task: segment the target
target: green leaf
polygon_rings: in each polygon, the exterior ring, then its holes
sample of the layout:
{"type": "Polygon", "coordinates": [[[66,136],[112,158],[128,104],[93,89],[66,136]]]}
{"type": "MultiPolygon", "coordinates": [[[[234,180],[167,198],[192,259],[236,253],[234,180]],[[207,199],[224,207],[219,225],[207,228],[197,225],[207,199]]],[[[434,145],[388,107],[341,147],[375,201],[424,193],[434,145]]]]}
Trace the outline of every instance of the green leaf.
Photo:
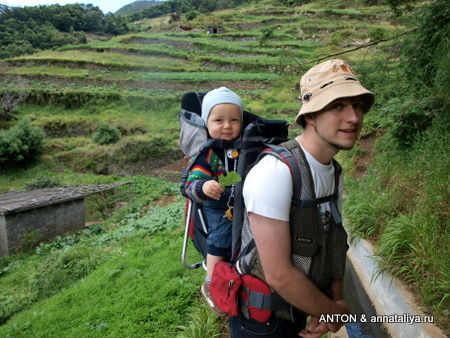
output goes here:
{"type": "Polygon", "coordinates": [[[230,172],[228,172],[225,176],[225,174],[218,177],[219,184],[223,187],[225,187],[233,185],[241,181],[242,179],[242,177],[237,173],[233,171],[230,172]]]}

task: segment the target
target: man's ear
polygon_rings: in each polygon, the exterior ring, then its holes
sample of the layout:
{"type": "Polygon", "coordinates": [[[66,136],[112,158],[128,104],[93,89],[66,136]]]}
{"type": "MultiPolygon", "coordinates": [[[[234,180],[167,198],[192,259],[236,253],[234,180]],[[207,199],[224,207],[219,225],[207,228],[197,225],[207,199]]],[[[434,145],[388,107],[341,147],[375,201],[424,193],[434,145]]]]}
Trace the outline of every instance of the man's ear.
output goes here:
{"type": "Polygon", "coordinates": [[[303,117],[305,121],[306,125],[314,125],[315,121],[315,113],[310,113],[303,116],[303,117]]]}

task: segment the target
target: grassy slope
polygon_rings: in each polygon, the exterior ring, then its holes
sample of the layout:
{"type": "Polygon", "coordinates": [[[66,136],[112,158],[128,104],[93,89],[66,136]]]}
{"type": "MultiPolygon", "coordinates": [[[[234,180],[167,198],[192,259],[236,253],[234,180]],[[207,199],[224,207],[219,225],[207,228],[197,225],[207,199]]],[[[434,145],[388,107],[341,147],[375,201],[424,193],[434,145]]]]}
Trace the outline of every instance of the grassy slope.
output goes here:
{"type": "Polygon", "coordinates": [[[164,335],[172,336],[179,331],[178,327],[186,324],[190,306],[197,304],[196,297],[202,277],[199,271],[194,272],[186,270],[179,262],[179,249],[181,245],[181,235],[179,231],[173,233],[166,232],[150,237],[134,238],[117,247],[99,249],[113,251],[108,261],[98,267],[90,274],[50,298],[40,301],[29,309],[21,312],[0,329],[0,336],[44,337],[49,336],[68,337],[77,335],[85,337],[92,336],[139,336],[160,337],[164,335]]]}
{"type": "MultiPolygon", "coordinates": [[[[8,170],[0,178],[1,190],[17,189],[34,180],[49,177],[66,184],[89,184],[116,181],[120,177],[97,175],[117,173],[116,162],[121,167],[141,167],[142,161],[155,162],[162,154],[171,153],[165,163],[177,158],[177,114],[181,93],[193,90],[208,90],[223,84],[235,89],[243,98],[248,110],[269,118],[284,118],[291,122],[298,107],[298,76],[312,64],[300,65],[303,61],[344,50],[348,45],[391,36],[407,29],[400,21],[388,22],[389,10],[382,6],[363,7],[362,1],[336,1],[320,0],[300,7],[288,8],[266,1],[198,17],[192,21],[182,21],[181,25],[192,27],[190,31],[179,31],[177,22],[169,24],[167,17],[141,21],[135,25],[153,29],[115,38],[110,41],[94,41],[82,46],[68,47],[58,51],[43,51],[34,55],[8,60],[0,70],[5,88],[25,86],[29,94],[29,103],[18,108],[18,116],[30,118],[47,131],[46,149],[41,161],[25,170],[8,170]],[[100,147],[89,139],[99,120],[118,126],[124,136],[118,144],[100,147]],[[225,33],[215,36],[206,36],[203,29],[210,24],[224,25],[225,33]]],[[[386,267],[403,277],[416,289],[431,313],[445,318],[448,313],[448,298],[444,298],[448,269],[445,236],[435,236],[448,230],[441,224],[446,205],[430,197],[423,205],[427,208],[417,208],[426,196],[443,196],[442,174],[430,175],[436,178],[422,185],[413,196],[414,203],[399,206],[393,201],[411,201],[407,183],[428,175],[426,171],[417,171],[412,165],[404,175],[405,163],[422,152],[432,152],[432,148],[418,148],[410,155],[384,152],[389,146],[380,144],[376,150],[379,154],[367,175],[361,180],[355,178],[347,181],[350,190],[346,210],[356,234],[376,240],[382,236],[385,228],[402,229],[407,233],[412,219],[416,235],[412,240],[402,241],[405,251],[389,252],[380,244],[380,252],[386,256],[386,267]],[[434,223],[429,221],[437,204],[443,214],[434,223]],[[430,234],[425,225],[433,223],[438,230],[430,234]],[[358,221],[358,216],[366,214],[366,207],[371,218],[358,221]],[[358,213],[350,212],[352,207],[364,210],[358,213]],[[405,254],[412,245],[415,254],[405,254]],[[425,263],[430,256],[435,264],[425,263]],[[429,186],[437,187],[431,192],[429,186]]],[[[37,301],[31,310],[12,318],[0,331],[8,333],[37,334],[38,317],[55,324],[55,330],[62,331],[50,315],[59,304],[70,304],[73,313],[85,312],[77,322],[87,336],[103,333],[122,336],[143,328],[147,334],[156,333],[146,324],[136,324],[131,314],[101,311],[101,316],[86,310],[90,301],[85,295],[93,290],[96,280],[89,272],[82,280],[42,302],[35,298],[27,307],[37,301]],[[124,328],[110,322],[109,317],[119,319],[120,315],[126,316],[124,328]],[[78,287],[82,290],[83,298],[76,297],[78,287]]],[[[395,45],[395,41],[343,55],[362,76],[362,82],[376,93],[377,103],[367,120],[362,136],[373,136],[384,132],[390,125],[388,100],[398,95],[396,84],[403,79],[396,77],[395,45]]],[[[128,267],[120,255],[112,255],[93,269],[94,274],[112,269],[115,277],[103,279],[105,289],[115,289],[128,274],[147,284],[135,275],[141,260],[150,263],[150,258],[137,253],[154,239],[149,236],[119,245],[118,252],[126,252],[134,258],[128,267]]],[[[339,157],[351,173],[356,162],[368,153],[358,145],[354,150],[339,157]]],[[[164,322],[160,330],[173,333],[177,325],[189,326],[185,317],[176,323],[164,322]]],[[[190,300],[178,304],[175,313],[183,314],[198,306],[190,300]]],[[[193,316],[197,323],[214,323],[200,311],[193,316]]],[[[116,299],[117,304],[108,305],[108,309],[129,308],[127,302],[116,299]]],[[[199,276],[190,272],[183,272],[180,281],[187,277],[187,285],[199,276]]],[[[0,276],[4,281],[12,264],[6,261],[2,265],[7,273],[0,276]]],[[[164,233],[173,241],[179,241],[180,233],[164,233]]],[[[401,234],[395,243],[385,241],[385,248],[391,243],[397,248],[404,238],[401,234]]],[[[168,271],[178,271],[178,258],[173,265],[167,264],[168,271]]],[[[140,286],[134,283],[122,294],[133,293],[133,287],[140,291],[140,286]]],[[[33,263],[36,256],[25,257],[23,266],[33,263]]],[[[136,291],[136,298],[131,300],[145,307],[147,303],[138,301],[140,292],[136,291]]],[[[431,167],[444,168],[435,159],[431,167]]],[[[143,173],[151,173],[151,167],[146,165],[143,173]]],[[[300,131],[292,125],[291,135],[300,131]]],[[[435,144],[446,144],[436,139],[435,144]]]]}

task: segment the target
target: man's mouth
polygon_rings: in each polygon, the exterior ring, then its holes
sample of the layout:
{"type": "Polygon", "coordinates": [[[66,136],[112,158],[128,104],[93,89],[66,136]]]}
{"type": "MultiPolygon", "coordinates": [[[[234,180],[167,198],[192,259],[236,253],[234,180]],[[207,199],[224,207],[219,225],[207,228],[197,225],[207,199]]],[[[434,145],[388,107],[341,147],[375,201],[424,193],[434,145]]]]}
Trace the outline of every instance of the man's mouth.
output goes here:
{"type": "Polygon", "coordinates": [[[345,133],[350,134],[357,133],[358,129],[357,128],[354,128],[350,129],[339,129],[339,131],[345,133]]]}

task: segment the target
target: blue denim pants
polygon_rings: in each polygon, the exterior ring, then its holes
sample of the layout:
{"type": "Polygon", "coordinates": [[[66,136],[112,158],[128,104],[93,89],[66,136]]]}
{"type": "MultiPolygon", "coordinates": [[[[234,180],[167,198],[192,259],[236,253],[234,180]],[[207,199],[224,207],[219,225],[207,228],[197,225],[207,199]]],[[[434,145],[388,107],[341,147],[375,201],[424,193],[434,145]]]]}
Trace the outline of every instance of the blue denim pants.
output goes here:
{"type": "Polygon", "coordinates": [[[274,338],[297,337],[299,332],[305,328],[306,324],[306,316],[302,315],[299,315],[294,322],[287,320],[278,318],[274,316],[271,317],[268,322],[262,323],[251,318],[247,319],[240,314],[235,317],[231,317],[229,322],[231,337],[234,338],[248,338],[259,337],[274,338]]]}
{"type": "Polygon", "coordinates": [[[203,208],[204,214],[208,228],[208,238],[207,236],[208,254],[216,256],[221,256],[225,257],[230,255],[231,244],[232,240],[232,221],[228,220],[225,216],[225,208],[213,208],[206,204],[205,204],[203,208]]]}

